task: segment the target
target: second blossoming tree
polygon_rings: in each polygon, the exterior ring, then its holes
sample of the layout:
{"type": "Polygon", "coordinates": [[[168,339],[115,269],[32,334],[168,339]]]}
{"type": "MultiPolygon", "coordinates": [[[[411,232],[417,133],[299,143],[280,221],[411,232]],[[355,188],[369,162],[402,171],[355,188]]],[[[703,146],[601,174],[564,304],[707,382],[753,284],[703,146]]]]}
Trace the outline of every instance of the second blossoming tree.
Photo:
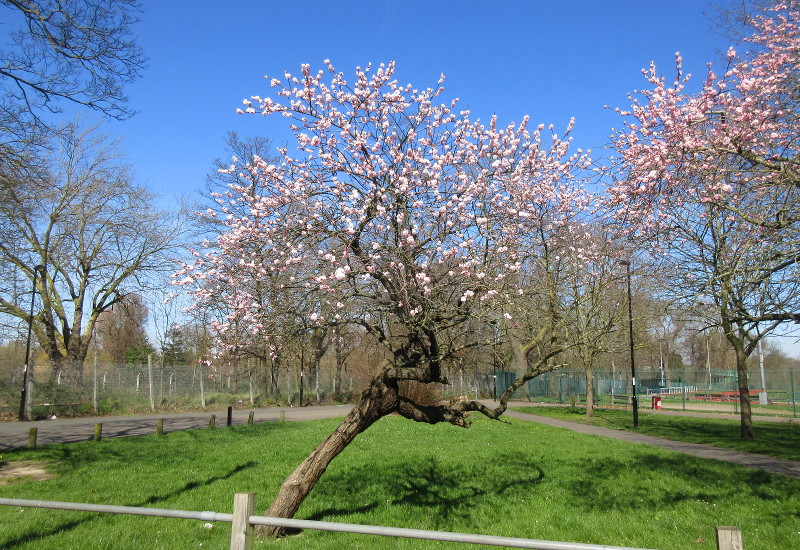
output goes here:
{"type": "Polygon", "coordinates": [[[797,92],[800,55],[800,1],[774,2],[748,20],[751,33],[743,42],[744,52],[728,51],[725,70],[717,74],[709,67],[702,85],[694,93],[677,57],[675,78],[669,80],[658,74],[654,65],[645,74],[649,87],[631,96],[631,108],[621,112],[625,127],[614,136],[616,180],[608,189],[607,203],[629,237],[642,239],[666,275],[668,296],[687,310],[691,308],[706,326],[720,326],[736,354],[742,438],[753,439],[747,360],[763,337],[784,323],[800,321],[800,129],[800,101],[797,92]]]}

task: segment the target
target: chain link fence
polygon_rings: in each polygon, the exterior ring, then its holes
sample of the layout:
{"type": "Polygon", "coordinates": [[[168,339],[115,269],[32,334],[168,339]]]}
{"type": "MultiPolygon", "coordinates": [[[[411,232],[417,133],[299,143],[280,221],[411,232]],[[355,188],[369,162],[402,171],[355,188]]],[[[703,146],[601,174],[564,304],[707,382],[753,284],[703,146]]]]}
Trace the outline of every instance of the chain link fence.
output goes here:
{"type": "MultiPolygon", "coordinates": [[[[89,360],[84,366],[80,383],[71,385],[54,376],[49,366],[38,365],[32,370],[32,417],[37,418],[98,414],[105,415],[209,408],[290,405],[317,403],[346,402],[355,399],[368,382],[370,375],[366,371],[356,376],[346,372],[337,376],[333,368],[321,368],[315,378],[305,371],[302,377],[297,367],[268,368],[251,362],[221,367],[210,367],[198,365],[122,364],[93,363],[89,360]]],[[[637,391],[640,408],[709,412],[738,413],[740,404],[735,370],[714,370],[663,372],[657,370],[637,372],[637,391]]],[[[581,370],[561,369],[528,381],[513,396],[513,400],[578,405],[585,404],[590,375],[595,406],[629,407],[631,400],[631,376],[626,370],[585,372],[581,370]]],[[[761,391],[761,381],[757,370],[749,375],[753,414],[798,417],[800,371],[770,369],[765,372],[765,391],[761,391]]],[[[440,387],[436,397],[442,399],[498,399],[516,377],[516,372],[499,370],[492,373],[449,372],[450,385],[440,387]]],[[[0,361],[0,415],[6,418],[16,417],[20,407],[23,373],[20,365],[0,361]]]]}
{"type": "MultiPolygon", "coordinates": [[[[198,365],[122,364],[93,363],[89,360],[84,366],[80,382],[70,384],[53,374],[49,365],[36,365],[33,370],[31,395],[31,415],[36,419],[65,416],[123,414],[159,411],[198,409],[226,406],[243,407],[282,405],[299,405],[301,397],[304,404],[322,402],[345,402],[352,398],[354,387],[359,384],[347,375],[336,376],[332,369],[321,369],[316,379],[311,379],[307,372],[301,377],[297,369],[268,369],[245,362],[240,365],[217,368],[198,365]]],[[[4,417],[16,417],[20,409],[23,374],[22,366],[0,363],[0,414],[4,417]]]]}
{"type": "MultiPolygon", "coordinates": [[[[738,414],[740,405],[736,370],[717,370],[683,371],[672,373],[657,371],[637,373],[637,393],[640,408],[738,414]]],[[[514,394],[513,399],[524,401],[578,405],[585,404],[590,380],[595,406],[629,407],[631,403],[631,372],[598,370],[588,373],[584,371],[564,369],[544,374],[529,381],[514,394]]],[[[800,372],[789,369],[771,369],[766,371],[763,391],[759,371],[749,373],[750,398],[753,415],[797,417],[800,400],[800,372]]],[[[497,371],[497,387],[495,394],[497,399],[517,376],[514,371],[497,371]]]]}

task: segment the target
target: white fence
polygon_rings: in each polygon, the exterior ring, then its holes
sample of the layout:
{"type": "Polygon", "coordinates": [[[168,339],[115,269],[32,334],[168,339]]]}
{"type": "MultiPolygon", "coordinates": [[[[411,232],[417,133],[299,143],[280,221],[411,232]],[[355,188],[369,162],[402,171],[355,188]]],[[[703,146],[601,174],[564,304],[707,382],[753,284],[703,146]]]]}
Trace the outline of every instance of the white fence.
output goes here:
{"type": "Polygon", "coordinates": [[[682,394],[695,392],[699,391],[698,386],[679,386],[677,387],[669,387],[647,388],[647,395],[678,395],[682,394]]]}
{"type": "MultiPolygon", "coordinates": [[[[251,515],[255,508],[255,493],[238,493],[234,496],[233,514],[207,511],[191,511],[50,501],[0,498],[0,505],[120,514],[137,515],[225,522],[232,522],[230,550],[251,550],[253,526],[258,525],[285,527],[293,529],[308,529],[427,540],[542,550],[649,550],[638,548],[552,541],[413,529],[280,518],[251,515]]],[[[734,527],[717,527],[717,550],[743,550],[741,531],[734,527]]]]}

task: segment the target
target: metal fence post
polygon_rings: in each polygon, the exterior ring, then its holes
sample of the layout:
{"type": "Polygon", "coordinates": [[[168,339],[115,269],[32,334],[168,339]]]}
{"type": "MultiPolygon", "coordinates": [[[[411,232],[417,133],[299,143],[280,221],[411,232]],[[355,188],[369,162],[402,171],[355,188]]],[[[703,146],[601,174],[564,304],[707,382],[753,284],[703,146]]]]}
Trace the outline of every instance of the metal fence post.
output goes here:
{"type": "Polygon", "coordinates": [[[252,492],[243,492],[234,494],[232,526],[230,550],[250,550],[253,530],[253,525],[250,524],[250,516],[254,514],[255,506],[256,493],[252,492]]]}

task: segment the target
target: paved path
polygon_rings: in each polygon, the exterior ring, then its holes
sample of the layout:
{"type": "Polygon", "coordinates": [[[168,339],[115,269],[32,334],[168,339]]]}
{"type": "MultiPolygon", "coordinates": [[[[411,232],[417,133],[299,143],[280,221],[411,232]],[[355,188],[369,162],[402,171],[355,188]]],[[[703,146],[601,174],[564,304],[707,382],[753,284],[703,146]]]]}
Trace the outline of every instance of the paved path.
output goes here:
{"type": "Polygon", "coordinates": [[[669,440],[637,433],[568,422],[547,417],[508,410],[504,416],[535,422],[568,429],[580,433],[602,436],[635,443],[644,444],[709,459],[713,459],[764,470],[773,473],[793,477],[800,478],[800,462],[751,453],[699,444],[669,440]]]}
{"type": "MultiPolygon", "coordinates": [[[[153,434],[156,429],[157,419],[162,418],[165,432],[208,427],[210,414],[216,415],[216,426],[225,426],[227,419],[227,409],[216,412],[138,415],[134,416],[99,417],[49,420],[30,422],[0,422],[0,450],[27,447],[29,429],[36,426],[38,431],[37,444],[81,442],[93,439],[95,423],[103,422],[103,438],[153,434]]],[[[705,445],[673,441],[637,433],[568,422],[547,417],[508,410],[504,416],[559,427],[582,433],[606,437],[663,448],[704,458],[724,461],[787,476],[800,478],[800,462],[705,445]]],[[[254,409],[254,422],[279,421],[282,411],[286,421],[306,420],[346,416],[352,405],[336,406],[282,407],[254,409]]],[[[247,422],[249,410],[233,411],[232,425],[241,425],[247,422]]],[[[510,406],[530,406],[530,403],[511,403],[510,406]]],[[[493,406],[488,400],[486,405],[493,406]]]]}
{"type": "MultiPolygon", "coordinates": [[[[227,421],[227,409],[218,411],[164,414],[73,418],[27,422],[0,422],[0,450],[27,447],[29,430],[33,427],[37,427],[37,444],[62,443],[73,443],[93,439],[95,423],[102,423],[102,438],[153,434],[156,430],[157,420],[162,417],[164,432],[208,427],[210,415],[215,415],[215,426],[224,427],[227,421]]],[[[282,411],[286,421],[307,420],[345,416],[351,408],[351,404],[338,406],[278,407],[254,409],[254,422],[279,421],[282,411]]],[[[235,410],[232,416],[232,425],[246,424],[250,410],[235,410]]]]}

